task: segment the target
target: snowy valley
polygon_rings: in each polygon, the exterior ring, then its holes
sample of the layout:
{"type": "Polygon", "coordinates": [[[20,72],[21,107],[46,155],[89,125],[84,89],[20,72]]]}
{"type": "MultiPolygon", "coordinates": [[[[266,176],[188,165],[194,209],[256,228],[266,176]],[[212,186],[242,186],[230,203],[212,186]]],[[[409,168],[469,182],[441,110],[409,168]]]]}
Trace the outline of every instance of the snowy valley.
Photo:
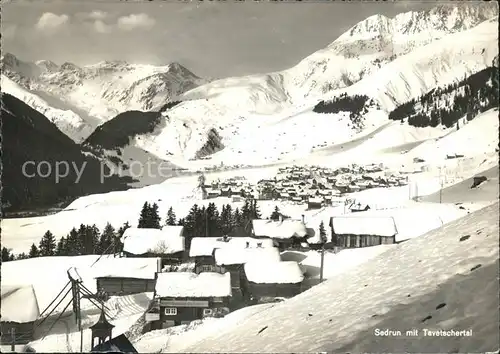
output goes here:
{"type": "Polygon", "coordinates": [[[208,81],[176,63],[160,66],[112,61],[83,66],[46,61],[26,62],[7,52],[2,57],[2,213],[2,352],[90,352],[107,350],[165,353],[256,352],[498,352],[499,147],[498,4],[442,4],[430,10],[405,12],[391,18],[376,14],[354,25],[326,47],[301,60],[296,66],[276,72],[208,81]],[[20,170],[26,160],[56,166],[60,160],[74,163],[66,175],[28,178],[20,170]],[[95,347],[96,323],[105,328],[107,340],[95,347]]]}

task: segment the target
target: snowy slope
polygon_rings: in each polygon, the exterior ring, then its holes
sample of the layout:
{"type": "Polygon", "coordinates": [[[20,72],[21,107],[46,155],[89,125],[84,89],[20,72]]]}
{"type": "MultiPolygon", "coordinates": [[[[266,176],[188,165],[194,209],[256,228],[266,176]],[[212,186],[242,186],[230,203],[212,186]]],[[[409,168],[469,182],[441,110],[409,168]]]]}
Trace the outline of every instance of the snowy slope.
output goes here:
{"type": "MultiPolygon", "coordinates": [[[[136,139],[134,143],[161,158],[178,159],[177,165],[195,157],[206,144],[209,131],[214,130],[218,133],[223,150],[211,157],[213,165],[227,164],[233,165],[240,160],[252,165],[263,164],[306,156],[317,145],[329,145],[356,138],[360,132],[350,121],[348,112],[328,115],[314,113],[310,110],[319,100],[334,97],[345,91],[349,95],[366,95],[375,99],[381,104],[382,110],[372,106],[364,116],[364,130],[368,132],[383,125],[388,110],[439,85],[451,82],[489,66],[498,54],[496,19],[483,21],[498,14],[496,7],[472,13],[462,9],[441,14],[445,27],[436,22],[425,22],[427,27],[412,27],[415,18],[426,14],[401,14],[392,25],[370,26],[369,35],[343,35],[329,47],[310,56],[293,68],[275,73],[218,80],[186,92],[183,96],[187,100],[164,113],[164,123],[153,132],[136,139]],[[390,54],[385,46],[374,48],[368,51],[361,44],[353,54],[345,52],[346,41],[374,43],[379,36],[391,41],[390,54]],[[395,33],[404,28],[408,28],[407,33],[398,37],[395,33]],[[430,37],[425,33],[432,26],[437,27],[430,37]],[[391,49],[394,43],[398,43],[398,50],[391,49]],[[329,89],[317,89],[326,84],[329,89]],[[387,26],[393,29],[386,33],[387,26]]],[[[436,10],[430,18],[435,19],[440,11],[436,10]]],[[[369,18],[365,22],[369,24],[376,20],[369,18]]],[[[388,22],[379,16],[379,20],[388,22]]]]}
{"type": "Polygon", "coordinates": [[[92,65],[79,67],[71,63],[65,63],[60,66],[47,61],[40,61],[36,63],[27,63],[20,60],[11,54],[7,53],[2,58],[2,69],[4,74],[24,88],[33,92],[40,91],[56,97],[86,112],[89,116],[97,118],[102,122],[110,119],[120,113],[129,110],[149,110],[160,107],[168,101],[188,90],[206,82],[177,63],[161,66],[137,64],[131,64],[121,61],[107,61],[92,65]]]}
{"type": "Polygon", "coordinates": [[[48,118],[53,123],[64,133],[73,140],[78,143],[84,140],[92,131],[96,127],[92,125],[92,121],[87,121],[82,118],[72,110],[62,110],[50,105],[48,102],[35,94],[22,87],[4,75],[2,73],[1,78],[1,88],[2,92],[10,94],[22,101],[48,118]]]}
{"type": "Polygon", "coordinates": [[[240,320],[237,327],[222,319],[216,324],[218,331],[208,332],[201,327],[185,334],[183,341],[167,341],[161,352],[328,352],[377,352],[382,351],[403,352],[489,352],[498,350],[499,344],[498,327],[498,311],[492,311],[498,307],[498,259],[499,205],[497,203],[425,235],[394,247],[347,273],[342,273],[311,289],[287,301],[273,305],[256,315],[252,313],[240,320]],[[423,329],[432,330],[472,330],[472,336],[424,336],[423,329]],[[374,332],[376,328],[402,331],[401,336],[377,337],[374,332]],[[406,336],[406,330],[419,329],[417,337],[406,336]]]}

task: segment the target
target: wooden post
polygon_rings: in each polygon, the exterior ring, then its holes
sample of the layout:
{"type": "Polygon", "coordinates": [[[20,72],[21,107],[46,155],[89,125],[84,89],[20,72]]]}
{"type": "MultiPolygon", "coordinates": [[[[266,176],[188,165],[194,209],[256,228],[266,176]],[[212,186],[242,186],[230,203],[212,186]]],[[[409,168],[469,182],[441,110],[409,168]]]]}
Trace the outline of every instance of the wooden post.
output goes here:
{"type": "Polygon", "coordinates": [[[10,333],[11,331],[11,348],[12,352],[15,352],[15,344],[16,340],[15,327],[12,327],[10,333]]]}
{"type": "Polygon", "coordinates": [[[320,274],[320,283],[323,282],[323,278],[324,262],[324,245],[323,243],[321,250],[321,257],[320,274]]]}

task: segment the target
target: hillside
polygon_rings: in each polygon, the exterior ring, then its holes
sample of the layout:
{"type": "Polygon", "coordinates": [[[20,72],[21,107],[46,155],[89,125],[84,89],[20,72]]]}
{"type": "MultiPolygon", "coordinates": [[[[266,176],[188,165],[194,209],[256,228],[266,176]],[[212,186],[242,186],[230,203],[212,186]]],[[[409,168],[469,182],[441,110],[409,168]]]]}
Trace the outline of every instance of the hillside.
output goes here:
{"type": "Polygon", "coordinates": [[[439,125],[443,125],[449,128],[455,125],[459,126],[459,120],[464,117],[469,121],[479,114],[497,106],[498,108],[499,96],[499,90],[498,67],[492,66],[478,72],[458,82],[433,89],[424,95],[400,105],[389,114],[389,119],[396,120],[403,120],[407,119],[408,124],[418,127],[424,127],[428,126],[435,127],[439,125]]]}
{"type": "Polygon", "coordinates": [[[2,56],[1,63],[2,73],[25,89],[33,93],[40,92],[54,97],[82,111],[101,122],[107,121],[118,114],[130,110],[137,110],[148,111],[161,107],[164,103],[188,90],[206,82],[198,77],[178,63],[173,63],[163,66],[157,66],[138,64],[131,64],[121,61],[107,61],[91,65],[80,67],[71,63],[65,63],[60,65],[47,61],[39,61],[35,63],[24,62],[12,54],[6,53],[2,56]]]}
{"type": "MultiPolygon", "coordinates": [[[[427,93],[436,87],[462,79],[488,67],[498,54],[496,19],[486,20],[497,14],[498,9],[489,5],[482,10],[468,12],[469,7],[458,6],[456,11],[435,10],[434,15],[441,13],[443,22],[449,21],[450,25],[442,27],[436,20],[420,30],[414,29],[398,37],[395,30],[385,33],[384,26],[371,29],[368,37],[342,35],[328,48],[315,53],[293,68],[280,72],[218,80],[186,92],[180,98],[183,102],[163,112],[162,124],[151,134],[142,135],[138,147],[177,164],[189,165],[188,160],[200,157],[199,152],[207,142],[210,134],[217,133],[223,149],[210,156],[212,165],[246,163],[250,165],[266,164],[304,157],[319,145],[325,147],[354,139],[360,134],[369,133],[386,123],[387,113],[403,103],[427,93]],[[398,50],[377,47],[367,53],[362,45],[355,55],[340,51],[347,41],[376,43],[378,37],[398,43],[398,50]],[[329,103],[344,97],[352,101],[350,107],[329,103]],[[424,36],[430,25],[436,27],[432,37],[424,36]],[[320,89],[320,80],[334,80],[328,83],[328,89],[320,89]]],[[[415,18],[425,18],[426,11],[419,14],[398,14],[396,28],[406,28],[404,24],[410,25],[415,18]]]]}
{"type": "MultiPolygon", "coordinates": [[[[222,319],[170,337],[163,345],[161,352],[276,352],[445,352],[493,352],[499,349],[498,321],[498,259],[499,205],[496,203],[415,239],[409,240],[350,270],[332,277],[324,283],[282,303],[268,305],[239,318],[236,324],[229,319],[222,319]],[[444,330],[471,331],[458,336],[424,336],[424,329],[432,331],[444,330]],[[399,336],[376,336],[375,329],[401,331],[399,336]],[[419,330],[416,336],[406,335],[406,330],[419,330]]],[[[156,332],[156,337],[164,334],[161,330],[156,332]]],[[[148,337],[155,338],[153,331],[148,337]]]]}
{"type": "MultiPolygon", "coordinates": [[[[49,96],[50,102],[31,92],[22,87],[4,75],[2,73],[1,78],[1,89],[3,93],[7,93],[17,98],[35,110],[43,114],[65,134],[77,143],[79,143],[93,131],[96,121],[84,115],[85,119],[80,115],[76,113],[74,107],[67,107],[60,101],[53,96],[49,96]]],[[[43,95],[47,98],[48,95],[43,95]]]]}
{"type": "Polygon", "coordinates": [[[120,114],[96,128],[94,132],[83,142],[84,145],[88,144],[89,145],[105,149],[114,149],[122,147],[129,144],[129,140],[134,138],[137,135],[145,134],[153,132],[155,128],[160,122],[161,115],[157,112],[128,111],[120,114]]]}
{"type": "Polygon", "coordinates": [[[106,173],[110,172],[100,161],[87,152],[82,151],[80,147],[64,134],[43,115],[16,98],[8,94],[3,94],[1,110],[2,128],[2,160],[3,164],[2,177],[3,190],[2,195],[2,208],[6,211],[16,211],[29,208],[34,209],[45,206],[51,206],[57,203],[67,202],[79,196],[113,190],[126,189],[130,178],[108,177],[101,183],[101,169],[106,173]],[[56,182],[56,167],[62,176],[56,182]],[[25,174],[22,168],[26,162],[31,162],[26,167],[25,174]],[[67,162],[68,169],[61,164],[67,162]],[[38,165],[40,173],[35,173],[38,165]]]}

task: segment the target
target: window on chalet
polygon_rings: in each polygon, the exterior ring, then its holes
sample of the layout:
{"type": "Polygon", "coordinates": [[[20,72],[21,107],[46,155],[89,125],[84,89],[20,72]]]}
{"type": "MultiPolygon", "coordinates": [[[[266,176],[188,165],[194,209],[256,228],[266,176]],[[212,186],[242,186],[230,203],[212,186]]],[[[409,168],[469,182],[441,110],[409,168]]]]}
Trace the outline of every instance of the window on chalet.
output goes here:
{"type": "Polygon", "coordinates": [[[210,265],[202,265],[201,267],[201,271],[204,272],[211,272],[213,269],[214,268],[210,265]]]}
{"type": "Polygon", "coordinates": [[[168,316],[177,315],[177,308],[165,308],[164,310],[164,314],[168,316]]]}
{"type": "Polygon", "coordinates": [[[204,309],[203,311],[203,315],[205,316],[209,316],[213,314],[213,310],[211,309],[204,309]]]}
{"type": "Polygon", "coordinates": [[[218,303],[223,302],[223,298],[221,297],[214,297],[213,300],[213,302],[217,302],[218,303]]]}

